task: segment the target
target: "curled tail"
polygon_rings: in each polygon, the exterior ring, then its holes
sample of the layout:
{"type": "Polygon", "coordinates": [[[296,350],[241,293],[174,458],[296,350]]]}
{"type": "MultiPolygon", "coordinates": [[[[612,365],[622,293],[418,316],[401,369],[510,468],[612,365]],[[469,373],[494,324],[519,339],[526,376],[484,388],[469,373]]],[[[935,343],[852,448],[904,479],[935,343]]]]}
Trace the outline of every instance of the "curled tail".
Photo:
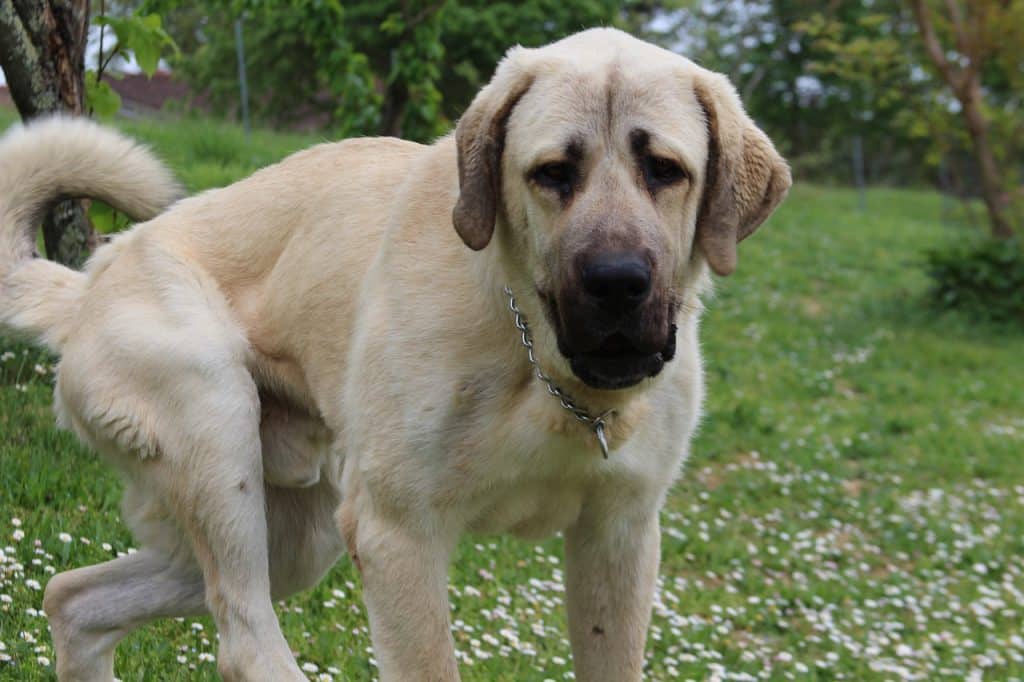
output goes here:
{"type": "Polygon", "coordinates": [[[138,221],[156,216],[179,196],[180,189],[171,172],[146,149],[113,131],[84,118],[52,117],[13,127],[0,138],[0,328],[35,337],[58,351],[68,334],[67,324],[85,287],[86,275],[49,261],[34,258],[37,231],[49,206],[59,198],[84,197],[100,199],[138,221]]]}

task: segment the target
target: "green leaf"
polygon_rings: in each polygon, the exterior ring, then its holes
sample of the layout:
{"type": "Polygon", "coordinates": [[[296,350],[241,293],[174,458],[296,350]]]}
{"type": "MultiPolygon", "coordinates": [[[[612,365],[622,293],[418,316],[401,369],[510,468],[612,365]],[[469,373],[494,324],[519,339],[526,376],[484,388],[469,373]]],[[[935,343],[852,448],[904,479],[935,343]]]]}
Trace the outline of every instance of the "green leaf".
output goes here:
{"type": "Polygon", "coordinates": [[[95,73],[90,70],[86,75],[86,104],[99,118],[109,118],[118,112],[121,106],[121,97],[110,86],[107,81],[96,82],[95,73]]]}
{"type": "Polygon", "coordinates": [[[115,210],[107,204],[101,201],[92,201],[89,208],[89,219],[97,231],[102,234],[110,234],[118,232],[126,228],[131,223],[126,215],[115,210]]]}
{"type": "Polygon", "coordinates": [[[384,21],[380,25],[381,32],[388,35],[400,35],[405,29],[405,23],[400,13],[392,13],[386,17],[384,21]]]}
{"type": "Polygon", "coordinates": [[[96,19],[97,24],[109,26],[115,34],[120,50],[133,53],[141,70],[150,78],[156,71],[163,48],[170,46],[177,53],[177,46],[162,27],[161,18],[156,13],[147,15],[134,15],[126,17],[117,17],[101,16],[96,19]]]}
{"type": "Polygon", "coordinates": [[[158,67],[160,56],[160,45],[153,42],[143,41],[134,45],[133,50],[138,64],[141,70],[145,73],[147,77],[152,77],[158,67]]]}

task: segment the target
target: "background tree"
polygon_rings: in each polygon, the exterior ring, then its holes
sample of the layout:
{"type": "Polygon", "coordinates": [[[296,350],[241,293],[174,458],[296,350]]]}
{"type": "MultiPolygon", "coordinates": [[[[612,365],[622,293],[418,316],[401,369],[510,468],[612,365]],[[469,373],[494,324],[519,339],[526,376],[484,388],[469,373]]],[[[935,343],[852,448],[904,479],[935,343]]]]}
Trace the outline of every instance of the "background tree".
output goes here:
{"type": "MultiPolygon", "coordinates": [[[[243,18],[250,91],[257,93],[252,104],[256,118],[279,125],[321,115],[341,135],[384,134],[426,141],[446,130],[488,78],[505,50],[513,44],[540,45],[590,26],[619,24],[634,13],[625,11],[635,3],[615,0],[528,0],[524,2],[487,2],[483,0],[367,0],[343,3],[329,0],[294,0],[285,4],[271,0],[234,0],[229,13],[215,1],[150,0],[143,7],[162,14],[168,31],[183,49],[174,66],[198,92],[206,92],[217,111],[231,112],[238,103],[238,84],[235,70],[233,21],[243,18]]],[[[652,13],[655,6],[648,3],[642,11],[652,13]]]]}
{"type": "MultiPolygon", "coordinates": [[[[89,13],[89,0],[0,0],[0,65],[7,79],[11,95],[23,119],[27,120],[50,113],[63,112],[77,115],[83,113],[85,102],[84,61],[89,13]]],[[[65,200],[56,204],[46,216],[43,227],[44,241],[49,258],[73,266],[81,265],[89,254],[93,239],[93,232],[81,201],[65,200]]]]}
{"type": "Polygon", "coordinates": [[[629,17],[636,19],[640,13],[632,11],[636,3],[611,0],[531,0],[524,2],[489,2],[485,0],[462,0],[448,3],[443,13],[441,38],[449,66],[442,71],[440,87],[445,96],[443,105],[446,118],[456,120],[476,93],[490,78],[498,62],[510,46],[520,44],[528,47],[543,45],[585,28],[596,26],[624,25],[629,17]]]}
{"type": "Polygon", "coordinates": [[[1014,236],[1015,232],[1008,209],[1011,196],[1007,175],[998,160],[990,135],[991,127],[983,80],[986,75],[1012,78],[1019,83],[1024,65],[1024,0],[973,0],[963,3],[958,0],[945,0],[943,5],[925,0],[909,0],[928,57],[960,105],[965,126],[969,134],[980,171],[981,191],[988,213],[993,236],[1005,239],[1014,236]]]}
{"type": "Polygon", "coordinates": [[[890,125],[899,109],[901,98],[881,97],[887,87],[908,85],[901,33],[907,26],[888,23],[901,0],[875,0],[871,3],[812,0],[757,0],[741,3],[722,0],[705,0],[690,7],[683,7],[653,22],[664,27],[660,40],[705,66],[727,74],[739,90],[747,109],[781,146],[799,176],[850,182],[853,140],[860,137],[866,150],[866,176],[870,182],[918,183],[926,178],[919,161],[925,143],[900,126],[890,125]],[[851,48],[839,63],[838,45],[851,48]],[[870,63],[862,57],[869,52],[872,56],[870,63]]]}
{"type": "Polygon", "coordinates": [[[283,3],[270,0],[236,0],[229,4],[207,0],[186,3],[180,0],[149,0],[142,8],[162,15],[166,28],[180,48],[180,57],[171,62],[177,74],[189,83],[194,93],[202,93],[217,113],[235,113],[239,101],[234,20],[242,19],[252,114],[256,120],[277,126],[288,125],[307,119],[324,120],[340,135],[376,133],[381,100],[367,56],[356,49],[347,26],[350,18],[340,2],[305,0],[283,3]]]}
{"type": "Polygon", "coordinates": [[[1020,177],[1024,155],[1024,8],[1024,0],[876,0],[850,3],[837,0],[754,0],[742,3],[725,0],[706,0],[661,16],[661,41],[709,67],[727,73],[736,84],[750,113],[779,141],[799,176],[850,182],[852,140],[863,139],[868,182],[908,185],[929,182],[966,197],[979,196],[1002,213],[1002,223],[993,221],[993,230],[1004,236],[1021,215],[1020,177]],[[945,60],[948,72],[971,76],[975,85],[973,122],[967,122],[968,111],[931,60],[936,53],[945,60]],[[933,40],[921,28],[911,6],[916,1],[932,24],[933,40]],[[989,158],[981,152],[987,133],[989,158]]]}

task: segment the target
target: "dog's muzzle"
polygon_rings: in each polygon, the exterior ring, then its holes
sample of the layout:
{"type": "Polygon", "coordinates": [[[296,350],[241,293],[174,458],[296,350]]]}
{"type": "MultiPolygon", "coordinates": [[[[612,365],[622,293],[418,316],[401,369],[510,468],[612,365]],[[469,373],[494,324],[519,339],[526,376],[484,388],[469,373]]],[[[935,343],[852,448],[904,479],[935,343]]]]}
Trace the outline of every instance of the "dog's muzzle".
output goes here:
{"type": "Polygon", "coordinates": [[[653,272],[649,261],[640,253],[614,253],[592,256],[580,265],[576,285],[568,287],[557,297],[543,295],[549,319],[555,328],[560,352],[567,358],[574,374],[590,387],[609,390],[627,388],[658,374],[675,355],[676,328],[673,323],[675,307],[653,285],[653,272]]]}

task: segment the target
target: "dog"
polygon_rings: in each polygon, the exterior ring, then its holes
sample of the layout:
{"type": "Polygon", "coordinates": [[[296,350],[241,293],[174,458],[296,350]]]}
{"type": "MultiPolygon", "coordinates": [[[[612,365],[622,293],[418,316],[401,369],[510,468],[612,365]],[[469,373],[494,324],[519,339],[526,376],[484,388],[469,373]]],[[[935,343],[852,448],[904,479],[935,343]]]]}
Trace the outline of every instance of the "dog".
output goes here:
{"type": "Polygon", "coordinates": [[[135,554],[53,576],[44,595],[61,680],[112,680],[114,647],[131,630],[152,619],[210,612],[220,633],[218,671],[229,680],[304,680],[281,631],[271,601],[312,586],[346,552],[360,572],[381,680],[458,680],[447,605],[447,563],[461,534],[507,532],[532,539],[564,533],[570,637],[577,680],[618,682],[639,679],[659,560],[659,508],[688,451],[704,392],[697,336],[701,297],[715,273],[727,276],[737,265],[737,247],[780,203],[791,183],[788,165],[746,113],[728,79],[614,29],[591,29],[538,49],[512,48],[449,135],[428,146],[395,139],[354,139],[307,149],[230,186],[181,199],[172,175],[144,148],[86,120],[49,119],[12,130],[0,141],[0,325],[43,342],[61,355],[55,390],[57,420],[119,468],[126,482],[124,516],[142,548],[135,554]],[[33,257],[34,232],[47,205],[65,195],[100,198],[141,222],[97,250],[82,273],[33,257]]]}

